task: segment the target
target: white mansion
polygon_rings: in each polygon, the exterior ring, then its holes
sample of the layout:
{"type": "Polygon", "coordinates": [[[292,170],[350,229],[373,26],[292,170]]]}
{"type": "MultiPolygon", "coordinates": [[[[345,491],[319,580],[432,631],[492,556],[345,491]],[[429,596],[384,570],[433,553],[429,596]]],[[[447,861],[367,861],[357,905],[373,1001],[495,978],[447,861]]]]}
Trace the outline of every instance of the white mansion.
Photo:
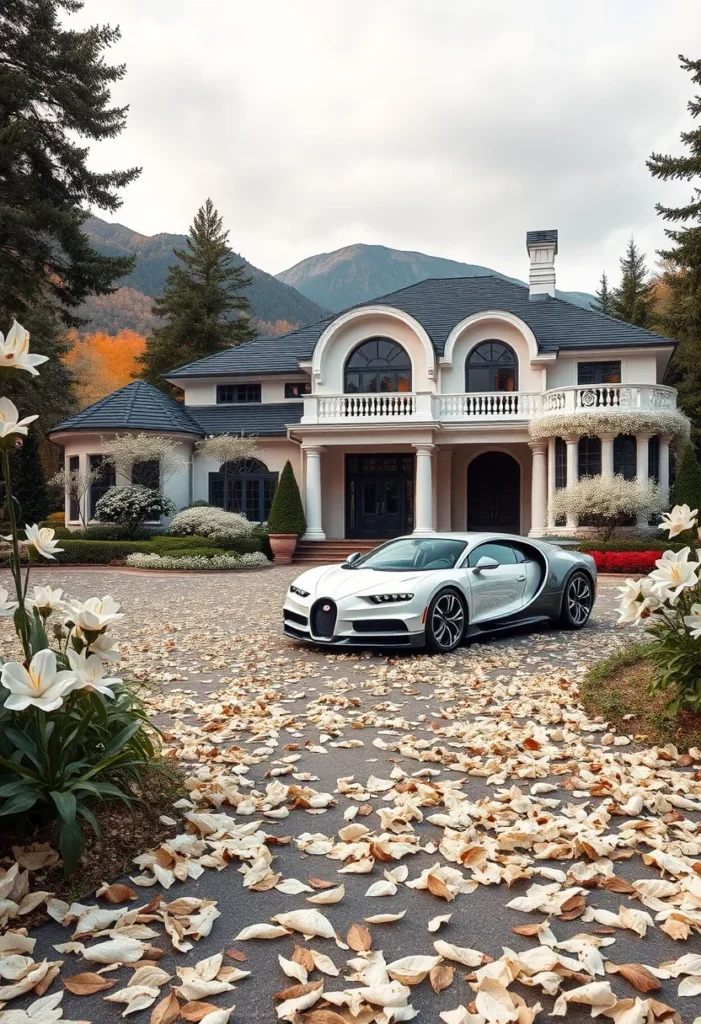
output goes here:
{"type": "MultiPolygon", "coordinates": [[[[280,471],[289,458],[300,485],[306,509],[307,540],[389,537],[412,531],[493,530],[541,536],[556,528],[548,519],[549,495],[586,474],[654,477],[665,490],[669,485],[669,444],[687,425],[676,409],[676,391],[660,384],[675,346],[669,339],[555,298],[556,231],[529,232],[530,288],[493,276],[426,280],[278,337],[260,339],[173,370],[166,379],[184,391],[182,404],[138,380],[53,428],[52,439],[65,447],[66,469],[82,470],[101,461],[101,440],[116,434],[154,432],[176,439],[189,468],[162,484],[179,508],[199,499],[242,511],[253,521],[266,519],[280,471]],[[258,437],[258,456],[241,473],[203,459],[194,446],[206,435],[244,432],[258,437]]],[[[97,499],[115,480],[106,475],[85,497],[89,517],[97,499]]],[[[67,500],[66,522],[79,526],[79,510],[67,500]]],[[[148,477],[149,467],[136,466],[134,480],[148,477]]],[[[563,532],[577,532],[577,523],[571,520],[563,532]]]]}

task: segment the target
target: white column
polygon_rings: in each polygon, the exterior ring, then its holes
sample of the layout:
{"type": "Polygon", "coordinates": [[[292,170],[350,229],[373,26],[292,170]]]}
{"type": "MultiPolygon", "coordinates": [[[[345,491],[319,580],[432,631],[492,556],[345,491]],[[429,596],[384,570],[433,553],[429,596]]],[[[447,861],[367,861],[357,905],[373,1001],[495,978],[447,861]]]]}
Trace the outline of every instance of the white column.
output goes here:
{"type": "Polygon", "coordinates": [[[307,525],[307,529],[303,539],[308,540],[325,540],[325,534],[322,528],[322,500],[321,477],[321,453],[325,450],[321,447],[302,446],[305,454],[305,514],[307,525]]]}
{"type": "MultiPolygon", "coordinates": [[[[652,434],[640,434],[636,436],[636,476],[639,482],[646,482],[649,478],[648,474],[649,440],[652,434]]],[[[649,527],[648,516],[643,514],[637,517],[637,526],[644,528],[649,527]]]]}
{"type": "Polygon", "coordinates": [[[416,451],[415,506],[415,534],[429,534],[435,532],[433,516],[432,469],[432,458],[435,446],[431,444],[416,444],[412,446],[416,451]]]}
{"type": "Polygon", "coordinates": [[[439,530],[443,532],[450,532],[452,528],[452,463],[453,451],[449,449],[439,449],[437,456],[437,512],[435,517],[439,530]]]}
{"type": "Polygon", "coordinates": [[[549,510],[556,488],[556,439],[553,437],[548,440],[548,513],[547,525],[549,529],[554,528],[555,524],[554,519],[549,510]]]}
{"type": "Polygon", "coordinates": [[[666,505],[669,505],[670,479],[670,452],[669,445],[673,435],[661,435],[659,439],[659,485],[666,505]]]}
{"type": "Polygon", "coordinates": [[[547,518],[547,459],[548,445],[546,441],[534,441],[529,444],[532,454],[531,477],[531,528],[528,536],[536,537],[541,536],[546,532],[547,518]]]}
{"type": "Polygon", "coordinates": [[[614,475],[614,434],[600,434],[601,448],[601,473],[603,477],[610,477],[614,475]]]}
{"type": "MultiPolygon", "coordinates": [[[[578,480],[578,449],[579,437],[575,436],[567,436],[563,438],[567,446],[567,488],[572,487],[578,480]]],[[[567,529],[575,529],[577,526],[577,522],[575,517],[568,515],[566,522],[567,529]]]]}

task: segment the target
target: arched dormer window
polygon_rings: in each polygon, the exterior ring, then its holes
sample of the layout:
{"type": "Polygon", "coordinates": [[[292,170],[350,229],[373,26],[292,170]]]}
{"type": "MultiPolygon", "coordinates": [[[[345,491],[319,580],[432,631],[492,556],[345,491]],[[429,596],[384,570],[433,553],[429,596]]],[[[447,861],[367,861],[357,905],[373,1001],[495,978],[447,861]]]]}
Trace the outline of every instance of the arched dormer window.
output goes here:
{"type": "Polygon", "coordinates": [[[344,378],[344,392],[349,393],[410,392],[412,388],[412,369],[410,357],[400,345],[388,339],[382,338],[373,338],[362,343],[353,350],[346,363],[344,378]]]}
{"type": "Polygon", "coordinates": [[[512,348],[501,341],[491,340],[477,345],[468,355],[465,374],[465,389],[467,393],[484,392],[512,392],[518,390],[518,360],[512,348]]]}
{"type": "Polygon", "coordinates": [[[268,518],[273,497],[277,486],[278,476],[277,472],[270,472],[263,462],[253,457],[222,464],[218,472],[209,472],[209,500],[210,504],[235,512],[240,512],[253,522],[263,522],[268,518]]]}

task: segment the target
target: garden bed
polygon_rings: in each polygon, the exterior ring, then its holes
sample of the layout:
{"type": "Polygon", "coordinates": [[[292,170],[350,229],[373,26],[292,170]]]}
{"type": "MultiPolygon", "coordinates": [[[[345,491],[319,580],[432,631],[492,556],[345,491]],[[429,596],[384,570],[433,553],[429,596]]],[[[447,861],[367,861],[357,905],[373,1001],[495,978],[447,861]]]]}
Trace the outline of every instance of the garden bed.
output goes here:
{"type": "Polygon", "coordinates": [[[665,710],[670,694],[664,692],[652,695],[647,691],[652,679],[652,665],[647,656],[646,643],[630,644],[625,650],[595,664],[584,679],[580,689],[582,703],[590,717],[602,716],[619,731],[649,744],[661,744],[672,743],[682,750],[701,745],[701,715],[682,711],[672,718],[666,717],[665,710]]]}

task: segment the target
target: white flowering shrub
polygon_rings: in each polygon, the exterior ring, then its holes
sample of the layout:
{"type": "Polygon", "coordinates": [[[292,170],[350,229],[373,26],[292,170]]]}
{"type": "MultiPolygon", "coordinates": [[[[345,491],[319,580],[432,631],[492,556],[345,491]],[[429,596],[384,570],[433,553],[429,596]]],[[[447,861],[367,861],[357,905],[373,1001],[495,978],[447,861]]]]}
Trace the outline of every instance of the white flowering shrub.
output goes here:
{"type": "Polygon", "coordinates": [[[117,472],[130,478],[135,462],[159,462],[161,480],[165,480],[187,469],[187,461],[181,453],[176,439],[143,433],[118,435],[110,439],[102,439],[101,446],[106,461],[114,466],[117,472]]]}
{"type": "Polygon", "coordinates": [[[217,507],[196,506],[179,511],[173,518],[170,525],[170,533],[177,536],[197,535],[216,540],[232,540],[251,536],[253,532],[253,526],[243,515],[226,511],[217,507]]]}
{"type": "MultiPolygon", "coordinates": [[[[691,544],[678,551],[666,550],[650,574],[638,580],[628,579],[620,589],[619,624],[644,624],[652,639],[648,649],[655,670],[650,692],[673,690],[673,696],[668,705],[668,714],[673,715],[684,709],[701,712],[701,581],[698,574],[701,569],[701,547],[696,547],[692,554],[691,544]]],[[[701,542],[701,531],[695,531],[699,511],[683,504],[664,515],[658,528],[668,531],[670,539],[689,532],[692,544],[701,542]]]]}
{"type": "Polygon", "coordinates": [[[654,434],[668,434],[685,439],[689,437],[690,422],[685,415],[677,411],[652,411],[617,409],[608,410],[600,409],[595,412],[553,413],[533,419],[529,424],[529,433],[534,440],[542,440],[550,437],[579,436],[598,436],[603,433],[624,434],[636,434],[642,432],[650,432],[654,434]]]}
{"type": "Polygon", "coordinates": [[[135,568],[165,570],[188,570],[237,569],[252,568],[270,564],[263,552],[253,552],[237,556],[233,555],[201,556],[163,556],[156,554],[133,553],[127,556],[127,565],[135,568]]]}
{"type": "Polygon", "coordinates": [[[244,461],[255,456],[257,452],[257,442],[255,436],[242,434],[231,434],[211,435],[196,443],[196,448],[199,455],[206,459],[222,464],[232,462],[244,461]]]}
{"type": "Polygon", "coordinates": [[[95,518],[102,523],[111,523],[124,526],[129,534],[134,534],[145,522],[159,520],[161,516],[172,514],[175,510],[175,504],[171,499],[152,489],[141,485],[136,485],[120,488],[111,488],[95,504],[95,518]]]}
{"type": "Polygon", "coordinates": [[[556,490],[551,500],[549,512],[553,520],[570,516],[575,518],[581,526],[583,520],[601,530],[604,539],[610,538],[616,528],[632,517],[659,515],[664,507],[664,499],[658,486],[651,480],[628,480],[618,474],[610,477],[598,476],[584,477],[569,487],[556,490]]]}

